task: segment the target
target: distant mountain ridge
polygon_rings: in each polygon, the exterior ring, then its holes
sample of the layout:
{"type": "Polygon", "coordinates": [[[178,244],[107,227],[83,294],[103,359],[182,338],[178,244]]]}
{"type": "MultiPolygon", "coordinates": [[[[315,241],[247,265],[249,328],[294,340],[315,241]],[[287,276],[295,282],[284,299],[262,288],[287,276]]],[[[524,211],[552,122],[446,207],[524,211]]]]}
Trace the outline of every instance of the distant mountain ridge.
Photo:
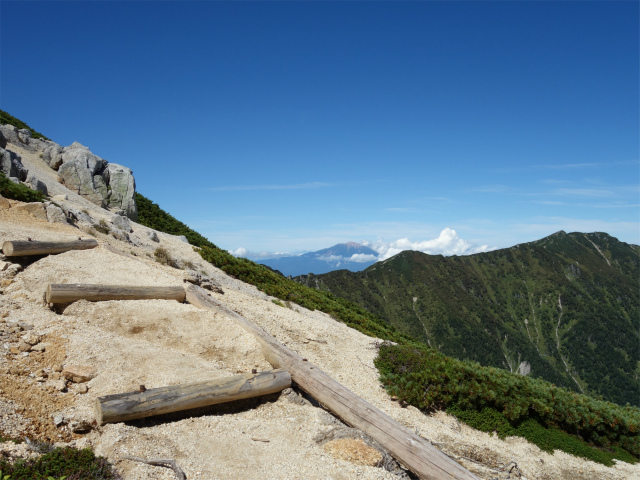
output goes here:
{"type": "Polygon", "coordinates": [[[297,256],[282,257],[257,261],[257,262],[280,272],[286,276],[293,276],[311,273],[322,274],[338,269],[346,269],[352,271],[360,271],[370,266],[377,261],[378,253],[369,247],[353,242],[338,244],[331,247],[297,256]]]}
{"type": "Polygon", "coordinates": [[[447,355],[467,359],[521,373],[527,372],[563,386],[623,404],[627,402],[637,406],[640,390],[638,379],[640,372],[640,247],[623,243],[605,233],[566,233],[562,231],[540,240],[490,252],[458,257],[434,256],[408,250],[359,272],[336,271],[321,275],[303,275],[294,280],[355,302],[405,332],[428,343],[447,355]]]}

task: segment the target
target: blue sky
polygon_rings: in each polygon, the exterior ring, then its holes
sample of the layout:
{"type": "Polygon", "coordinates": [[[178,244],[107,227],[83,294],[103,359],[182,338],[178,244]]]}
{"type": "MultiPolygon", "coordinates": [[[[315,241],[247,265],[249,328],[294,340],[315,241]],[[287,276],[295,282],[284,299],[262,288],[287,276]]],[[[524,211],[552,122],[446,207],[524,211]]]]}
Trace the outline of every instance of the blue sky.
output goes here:
{"type": "Polygon", "coordinates": [[[558,231],[604,231],[626,242],[640,244],[639,75],[638,1],[508,2],[205,2],[34,2],[0,1],[0,107],[64,146],[78,140],[102,158],[133,168],[137,190],[226,250],[307,252],[347,241],[369,241],[383,251],[414,247],[432,253],[465,253],[531,241],[558,231]]]}

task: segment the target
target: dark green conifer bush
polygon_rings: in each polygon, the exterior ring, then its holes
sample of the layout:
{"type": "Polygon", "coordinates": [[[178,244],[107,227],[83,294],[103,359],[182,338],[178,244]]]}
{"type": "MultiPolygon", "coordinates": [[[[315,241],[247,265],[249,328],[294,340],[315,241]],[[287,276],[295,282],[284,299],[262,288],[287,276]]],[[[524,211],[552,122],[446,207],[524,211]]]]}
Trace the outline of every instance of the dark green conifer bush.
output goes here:
{"type": "Polygon", "coordinates": [[[382,346],[375,362],[381,374],[381,380],[389,393],[421,409],[444,408],[475,428],[485,431],[496,431],[500,436],[513,435],[523,436],[544,450],[558,449],[608,464],[612,458],[636,462],[640,456],[640,409],[629,406],[625,407],[599,400],[558,387],[543,380],[513,374],[503,370],[447,357],[429,347],[420,345],[386,345],[382,346]],[[601,455],[593,446],[609,450],[601,455]]]}
{"type": "Polygon", "coordinates": [[[102,457],[96,457],[91,449],[78,450],[73,448],[54,448],[52,451],[34,459],[20,460],[12,464],[0,457],[0,470],[3,475],[10,475],[10,480],[24,480],[45,479],[49,477],[59,478],[65,475],[65,480],[118,480],[122,478],[116,473],[111,465],[102,457]]]}
{"type": "Polygon", "coordinates": [[[6,198],[17,200],[24,202],[43,202],[45,198],[41,192],[32,189],[22,184],[11,181],[4,173],[0,172],[0,195],[6,198]]]}

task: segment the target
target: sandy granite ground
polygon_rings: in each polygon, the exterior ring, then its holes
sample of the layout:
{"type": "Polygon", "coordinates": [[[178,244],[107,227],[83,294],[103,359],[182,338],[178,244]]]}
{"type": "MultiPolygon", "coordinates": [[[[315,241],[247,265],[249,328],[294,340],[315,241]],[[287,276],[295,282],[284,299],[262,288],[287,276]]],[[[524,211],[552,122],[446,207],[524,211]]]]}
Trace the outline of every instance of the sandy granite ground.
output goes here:
{"type": "MultiPolygon", "coordinates": [[[[326,448],[316,438],[342,425],[339,420],[295,391],[271,395],[264,398],[139,421],[92,427],[87,433],[73,433],[73,425],[94,420],[94,403],[99,396],[137,390],[142,383],[148,388],[221,378],[237,374],[271,369],[254,339],[225,315],[168,300],[76,302],[62,311],[53,311],[42,299],[48,283],[84,283],[158,286],[184,286],[184,279],[197,273],[214,281],[225,293],[211,293],[218,301],[247,318],[311,361],[349,389],[423,437],[482,478],[573,479],[640,479],[640,467],[622,463],[610,468],[560,452],[548,455],[519,437],[502,440],[462,425],[444,412],[428,415],[393,401],[381,387],[373,361],[376,355],[376,341],[319,312],[312,312],[293,304],[291,309],[273,304],[271,298],[249,285],[237,281],[201,259],[192,247],[174,236],[159,234],[160,243],[150,241],[147,228],[135,223],[128,243],[97,232],[91,235],[74,227],[37,218],[20,208],[20,202],[11,201],[0,210],[0,241],[97,238],[99,248],[42,257],[15,273],[15,267],[0,272],[0,332],[5,332],[0,347],[0,434],[32,437],[90,447],[113,462],[125,479],[175,479],[172,470],[124,460],[123,456],[174,458],[190,479],[396,479],[397,475],[386,470],[341,459],[341,448],[326,448]],[[85,384],[71,384],[61,393],[59,366],[76,364],[96,368],[96,376],[85,384]],[[21,335],[29,333],[40,336],[44,351],[11,353],[21,335]],[[172,268],[155,262],[153,252],[161,245],[183,268],[172,268]],[[32,330],[19,331],[17,322],[33,326],[32,330]]],[[[68,194],[64,204],[87,210],[95,219],[109,219],[112,214],[67,191],[56,180],[56,174],[37,156],[12,145],[30,171],[37,172],[53,194],[68,194]]]]}

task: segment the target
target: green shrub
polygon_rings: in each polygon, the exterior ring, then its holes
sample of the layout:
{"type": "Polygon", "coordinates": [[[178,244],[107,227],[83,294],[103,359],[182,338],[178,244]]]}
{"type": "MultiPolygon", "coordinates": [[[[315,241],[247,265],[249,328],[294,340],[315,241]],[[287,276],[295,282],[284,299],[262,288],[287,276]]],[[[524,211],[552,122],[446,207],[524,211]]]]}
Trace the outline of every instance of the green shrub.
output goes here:
{"type": "Polygon", "coordinates": [[[278,300],[274,299],[272,299],[272,303],[281,307],[286,308],[286,307],[283,303],[278,300]]]}
{"type": "Polygon", "coordinates": [[[496,431],[500,436],[521,435],[544,449],[559,449],[609,464],[612,458],[635,462],[640,456],[640,409],[628,406],[623,407],[557,387],[543,380],[513,374],[503,370],[447,357],[426,345],[382,345],[375,363],[381,374],[381,380],[389,393],[421,409],[446,409],[474,427],[486,431],[496,431]],[[610,452],[604,457],[592,451],[592,447],[604,448],[610,452]]]}
{"type": "Polygon", "coordinates": [[[10,475],[10,480],[21,480],[44,479],[48,477],[58,478],[65,475],[65,480],[102,480],[121,479],[111,464],[101,457],[96,457],[91,449],[78,450],[66,447],[64,448],[57,448],[35,459],[19,460],[12,464],[0,457],[0,471],[5,475],[10,475]]]}
{"type": "Polygon", "coordinates": [[[45,196],[40,192],[32,189],[20,183],[15,183],[8,178],[4,173],[0,172],[0,195],[6,198],[26,202],[42,202],[45,200],[45,196]]]}
{"type": "Polygon", "coordinates": [[[153,229],[166,233],[185,236],[190,244],[199,247],[206,246],[217,248],[215,245],[203,236],[175,218],[163,210],[156,204],[147,198],[136,192],[135,197],[138,213],[138,223],[153,229]]]}

